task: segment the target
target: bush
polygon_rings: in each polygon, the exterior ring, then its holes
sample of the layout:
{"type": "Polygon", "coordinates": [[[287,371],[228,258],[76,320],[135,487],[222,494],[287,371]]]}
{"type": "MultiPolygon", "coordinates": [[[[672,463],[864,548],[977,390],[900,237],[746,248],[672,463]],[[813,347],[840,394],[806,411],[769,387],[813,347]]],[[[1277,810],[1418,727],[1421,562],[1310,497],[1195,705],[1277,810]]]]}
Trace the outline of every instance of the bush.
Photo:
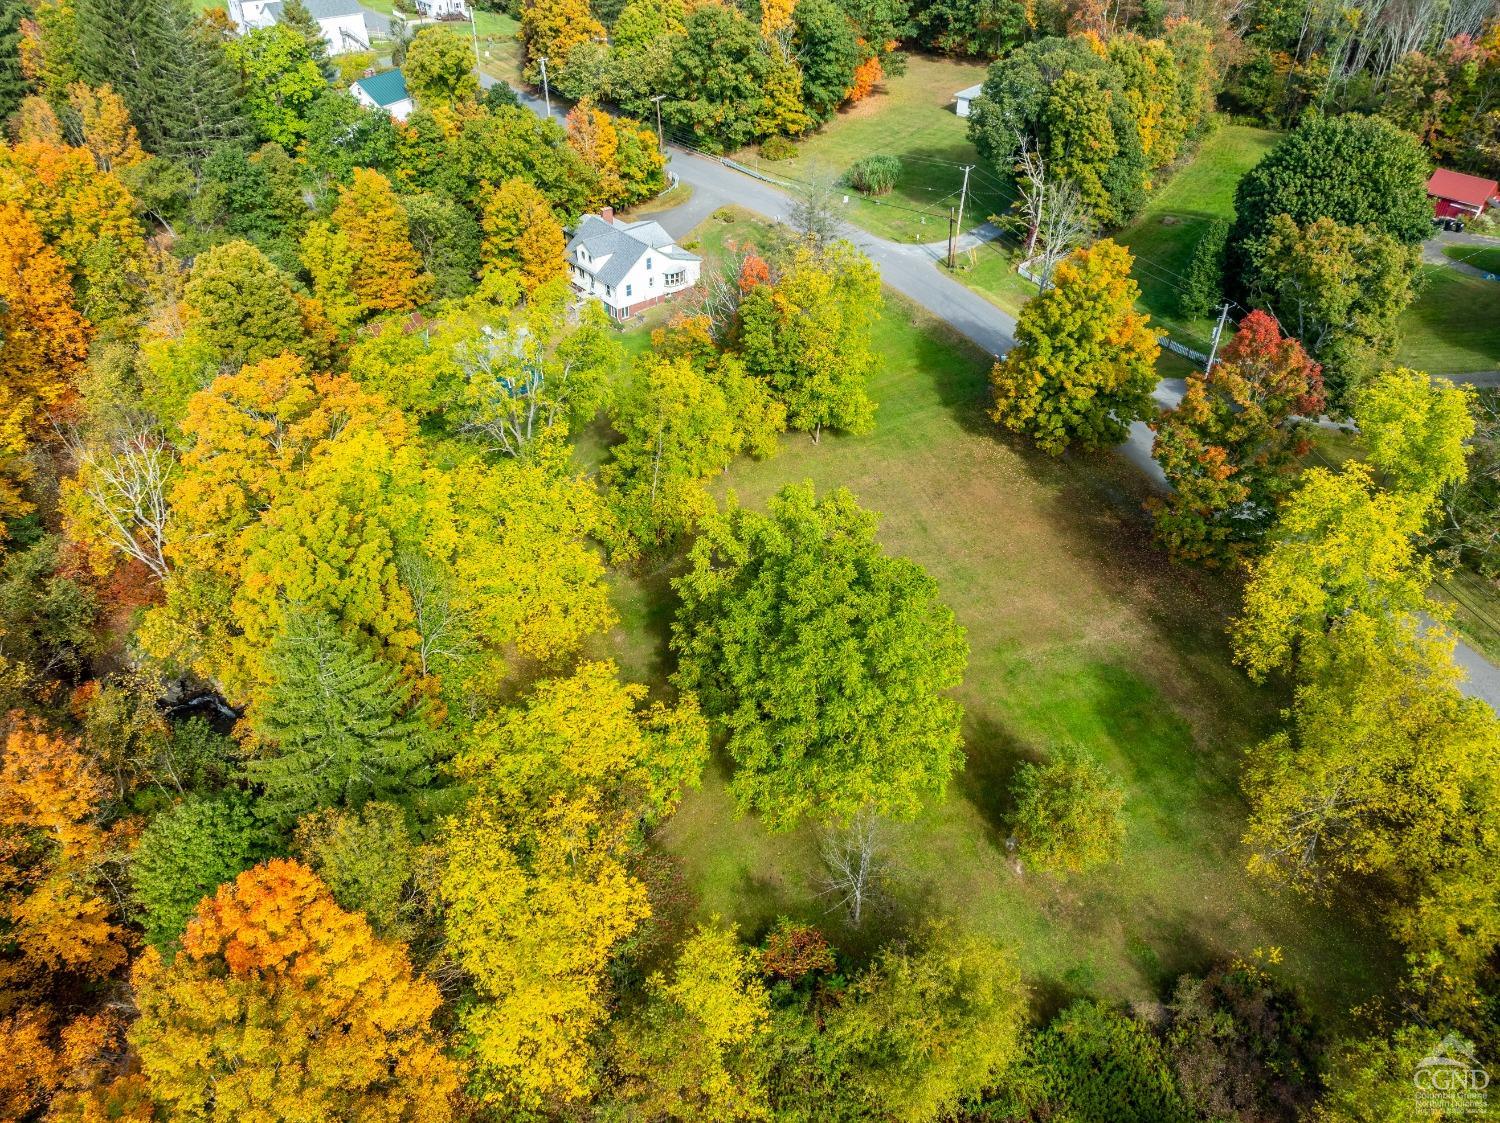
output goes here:
{"type": "Polygon", "coordinates": [[[1012,821],[1022,859],[1038,868],[1052,872],[1083,872],[1118,859],[1123,841],[1123,792],[1114,776],[1081,750],[1070,745],[1063,745],[1045,765],[1025,763],[1018,772],[1014,788],[1017,806],[1012,821]]]}
{"type": "Polygon", "coordinates": [[[872,155],[861,159],[851,166],[846,175],[847,182],[857,190],[868,195],[886,195],[893,189],[901,171],[901,162],[897,157],[888,155],[872,155]]]}
{"type": "Polygon", "coordinates": [[[791,140],[783,136],[772,136],[761,143],[759,151],[762,158],[768,161],[777,162],[795,158],[797,154],[796,147],[791,140]]]}

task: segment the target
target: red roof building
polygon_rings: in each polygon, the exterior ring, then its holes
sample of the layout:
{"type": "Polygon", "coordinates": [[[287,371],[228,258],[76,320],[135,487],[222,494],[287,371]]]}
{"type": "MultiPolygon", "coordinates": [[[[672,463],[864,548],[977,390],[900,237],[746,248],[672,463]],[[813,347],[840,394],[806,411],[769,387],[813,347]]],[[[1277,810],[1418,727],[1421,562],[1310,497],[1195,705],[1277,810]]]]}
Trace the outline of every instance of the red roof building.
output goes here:
{"type": "Polygon", "coordinates": [[[1435,217],[1476,216],[1482,214],[1486,207],[1497,201],[1496,196],[1500,189],[1496,181],[1440,168],[1434,171],[1427,184],[1427,193],[1434,201],[1435,217]]]}

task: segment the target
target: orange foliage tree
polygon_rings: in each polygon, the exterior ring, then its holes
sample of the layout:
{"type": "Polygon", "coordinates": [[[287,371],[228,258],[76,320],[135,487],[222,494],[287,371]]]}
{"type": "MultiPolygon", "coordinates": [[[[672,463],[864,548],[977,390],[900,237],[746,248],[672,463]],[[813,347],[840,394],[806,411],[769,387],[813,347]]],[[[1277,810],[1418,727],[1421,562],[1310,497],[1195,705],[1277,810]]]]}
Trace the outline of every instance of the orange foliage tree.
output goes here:
{"type": "Polygon", "coordinates": [[[484,244],[482,272],[487,274],[499,269],[517,269],[524,288],[529,293],[566,272],[564,255],[565,241],[562,229],[545,197],[532,185],[520,179],[509,179],[487,195],[483,217],[484,244]]]}
{"type": "Polygon", "coordinates": [[[359,1119],[443,1123],[454,1118],[460,1071],[444,1053],[430,1021],[441,1000],[434,984],[413,974],[405,946],[376,939],[363,915],[343,911],[318,876],[294,861],[274,860],[247,871],[201,903],[170,965],[151,947],[138,960],[132,976],[141,1015],[128,1034],[155,1096],[175,1117],[242,1121],[359,1119]]]}
{"type": "Polygon", "coordinates": [[[856,103],[869,95],[885,76],[881,57],[877,54],[871,53],[869,57],[859,64],[854,71],[852,85],[846,95],[846,102],[856,103]]]}
{"type": "Polygon", "coordinates": [[[619,164],[619,137],[613,118],[595,106],[591,97],[584,97],[568,115],[566,123],[569,144],[596,173],[597,183],[587,205],[596,207],[621,201],[624,190],[619,164]]]}
{"type": "Polygon", "coordinates": [[[375,170],[355,168],[351,185],[340,188],[340,199],[332,214],[333,223],[348,240],[354,258],[350,286],[362,312],[407,310],[425,301],[431,290],[431,277],[423,271],[421,257],[411,242],[408,218],[388,179],[375,170]]]}

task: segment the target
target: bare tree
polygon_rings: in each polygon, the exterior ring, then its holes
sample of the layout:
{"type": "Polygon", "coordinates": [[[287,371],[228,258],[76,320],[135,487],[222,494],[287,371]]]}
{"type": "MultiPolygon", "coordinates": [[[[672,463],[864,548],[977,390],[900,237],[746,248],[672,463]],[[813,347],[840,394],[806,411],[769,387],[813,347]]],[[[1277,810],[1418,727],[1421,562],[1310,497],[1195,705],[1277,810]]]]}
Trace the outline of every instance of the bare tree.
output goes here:
{"type": "Polygon", "coordinates": [[[1051,275],[1057,263],[1075,248],[1088,242],[1092,235],[1092,217],[1075,182],[1068,178],[1051,174],[1040,152],[1028,137],[1021,137],[1016,165],[1018,190],[1021,194],[1021,218],[1027,230],[1026,259],[1037,263],[1036,272],[1040,291],[1045,292],[1050,286],[1051,275]]]}
{"type": "Polygon", "coordinates": [[[813,177],[799,185],[788,213],[788,222],[803,242],[820,252],[839,237],[843,224],[839,214],[840,202],[840,189],[837,176],[826,173],[815,173],[813,177]]]}
{"type": "Polygon", "coordinates": [[[143,564],[159,580],[164,580],[170,569],[165,555],[169,514],[168,485],[177,465],[173,448],[149,427],[139,425],[110,439],[104,446],[94,447],[75,437],[67,439],[78,465],[78,487],[96,513],[98,524],[106,541],[119,552],[143,564]]]}
{"type": "Polygon", "coordinates": [[[820,853],[828,872],[825,894],[838,896],[834,907],[847,908],[852,925],[859,926],[865,909],[887,869],[886,855],[888,850],[886,826],[868,804],[856,814],[847,826],[824,831],[820,843],[820,853]]]}
{"type": "Polygon", "coordinates": [[[435,660],[457,661],[467,653],[466,630],[463,625],[468,614],[462,606],[454,603],[447,575],[440,570],[438,563],[419,551],[402,549],[396,556],[397,574],[412,603],[415,629],[419,638],[418,653],[422,674],[429,674],[435,660]]]}

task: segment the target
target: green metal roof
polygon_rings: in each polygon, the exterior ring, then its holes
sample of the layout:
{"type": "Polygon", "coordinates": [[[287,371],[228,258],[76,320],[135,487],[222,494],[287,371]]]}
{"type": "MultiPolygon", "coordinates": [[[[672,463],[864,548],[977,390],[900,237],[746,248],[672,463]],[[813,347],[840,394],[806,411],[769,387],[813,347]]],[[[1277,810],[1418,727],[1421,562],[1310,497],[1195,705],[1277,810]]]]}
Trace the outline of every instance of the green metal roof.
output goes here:
{"type": "Polygon", "coordinates": [[[409,94],[403,72],[399,69],[393,69],[370,77],[358,79],[355,83],[378,105],[384,108],[409,98],[409,94]]]}

